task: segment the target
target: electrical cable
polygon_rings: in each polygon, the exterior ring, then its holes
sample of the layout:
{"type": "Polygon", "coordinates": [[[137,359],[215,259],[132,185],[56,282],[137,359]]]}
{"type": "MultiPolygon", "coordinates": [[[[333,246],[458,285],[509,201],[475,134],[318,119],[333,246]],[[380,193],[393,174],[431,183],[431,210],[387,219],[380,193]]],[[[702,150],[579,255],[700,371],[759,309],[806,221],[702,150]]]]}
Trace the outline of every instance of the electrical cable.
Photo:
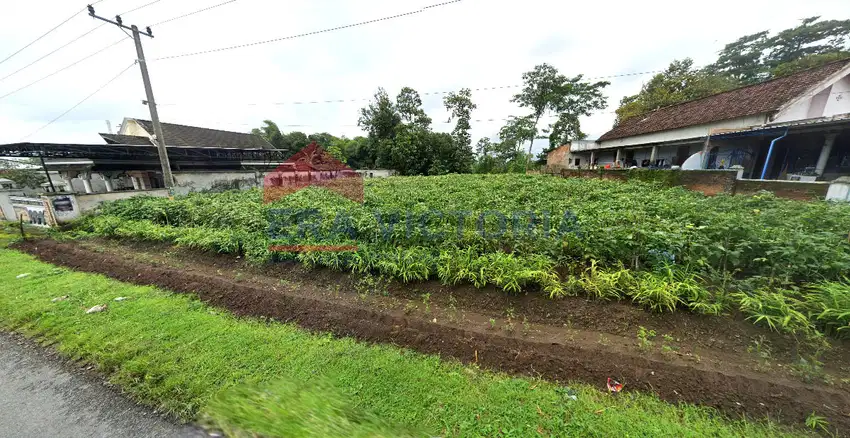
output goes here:
{"type": "Polygon", "coordinates": [[[64,67],[19,88],[0,96],[0,100],[25,89],[72,67],[122,42],[126,40],[123,37],[109,45],[102,48],[64,67]]]}
{"type": "MultiPolygon", "coordinates": [[[[102,23],[76,37],[59,47],[11,73],[1,78],[0,77],[0,82],[28,68],[46,58],[58,52],[66,47],[90,34],[96,30],[106,25],[108,23],[102,23]]],[[[118,14],[119,15],[123,15],[134,12],[151,5],[162,0],[158,0],[140,6],[125,12],[118,14]]],[[[92,5],[99,3],[99,2],[92,3],[92,5]]],[[[235,1],[237,0],[230,0],[235,1]]]]}
{"type": "MultiPolygon", "coordinates": [[[[271,106],[320,104],[331,103],[345,103],[369,101],[373,98],[354,98],[352,99],[334,99],[310,101],[269,102],[252,103],[228,103],[228,105],[260,106],[265,105],[271,106]]],[[[665,70],[656,70],[652,71],[636,72],[603,76],[589,77],[584,79],[597,79],[626,77],[662,73],[665,70]]],[[[516,88],[520,88],[524,86],[520,84],[518,85],[512,85],[474,88],[470,88],[470,91],[489,91],[516,88]]],[[[211,104],[207,102],[198,102],[194,103],[158,103],[157,106],[207,106],[211,104]]],[[[451,90],[447,91],[434,91],[419,93],[422,96],[439,95],[443,95],[458,91],[460,90],[451,90]]]]}
{"type": "MultiPolygon", "coordinates": [[[[57,29],[62,26],[82,12],[86,11],[87,7],[76,12],[52,28],[24,46],[8,56],[2,60],[0,60],[0,64],[2,64],[18,54],[32,45],[57,29]]],[[[94,2],[91,4],[93,5],[101,2],[105,0],[98,0],[94,2]]]]}
{"type": "Polygon", "coordinates": [[[212,6],[211,6],[188,13],[174,17],[152,24],[150,27],[158,26],[169,22],[188,17],[195,14],[207,11],[236,1],[238,0],[229,0],[212,6]]]}
{"type": "Polygon", "coordinates": [[[69,113],[83,103],[96,94],[101,91],[121,76],[137,63],[133,62],[108,81],[103,84],[94,91],[85,97],[70,108],[41,127],[19,140],[19,142],[24,140],[39,132],[52,124],[69,113]]]}
{"type": "Polygon", "coordinates": [[[300,34],[243,44],[213,49],[167,56],[153,59],[155,61],[179,58],[219,52],[271,43],[325,33],[361,26],[422,13],[434,8],[460,2],[464,0],[452,0],[424,7],[418,10],[403,13],[385,17],[349,24],[300,34]]]}

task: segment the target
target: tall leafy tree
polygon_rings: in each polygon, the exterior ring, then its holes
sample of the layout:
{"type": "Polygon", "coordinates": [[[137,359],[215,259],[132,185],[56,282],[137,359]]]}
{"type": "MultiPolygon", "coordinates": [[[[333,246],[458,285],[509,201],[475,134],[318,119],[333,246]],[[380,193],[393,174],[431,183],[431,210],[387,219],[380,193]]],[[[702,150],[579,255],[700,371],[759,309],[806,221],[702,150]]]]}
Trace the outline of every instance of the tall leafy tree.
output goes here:
{"type": "Polygon", "coordinates": [[[725,75],[743,84],[753,83],[764,79],[769,75],[769,71],[761,61],[768,43],[768,31],[764,31],[744,36],[733,42],[726,45],[720,52],[716,61],[707,67],[707,73],[725,75]]]}
{"type": "Polygon", "coordinates": [[[511,102],[518,103],[520,107],[526,108],[532,112],[528,117],[531,122],[532,128],[525,139],[529,140],[529,153],[531,153],[533,141],[537,134],[537,124],[547,110],[554,111],[555,107],[561,96],[561,87],[566,78],[553,66],[545,64],[535,66],[533,70],[522,74],[523,89],[511,99],[511,102]]]}
{"type": "Polygon", "coordinates": [[[527,118],[532,122],[532,129],[527,138],[529,142],[528,154],[530,155],[534,139],[537,135],[537,125],[544,113],[550,112],[558,115],[558,122],[549,126],[547,131],[557,130],[557,135],[554,141],[570,140],[572,136],[580,134],[579,117],[584,116],[589,116],[593,111],[605,108],[607,104],[602,91],[610,82],[602,81],[593,83],[583,82],[583,76],[568,77],[559,73],[555,67],[547,64],[536,65],[532,71],[523,74],[524,85],[522,91],[513,97],[512,101],[531,111],[527,118]]]}
{"type": "Polygon", "coordinates": [[[21,160],[0,158],[0,178],[8,179],[12,181],[18,186],[22,188],[40,188],[41,184],[47,181],[42,169],[31,159],[19,159],[21,160]]]}
{"type": "Polygon", "coordinates": [[[305,133],[298,131],[293,131],[283,135],[283,140],[282,141],[284,148],[294,152],[296,152],[307,146],[311,141],[305,133]]]}
{"type": "Polygon", "coordinates": [[[623,97],[620,103],[620,107],[616,110],[617,118],[615,123],[619,123],[631,118],[643,115],[658,108],[704,97],[734,88],[738,83],[728,76],[713,74],[707,71],[698,69],[693,66],[693,60],[689,58],[673,61],[664,72],[657,74],[645,84],[637,95],[623,97]]]}
{"type": "Polygon", "coordinates": [[[601,91],[611,83],[603,81],[594,83],[582,82],[582,74],[572,78],[567,78],[561,87],[561,95],[554,105],[558,117],[555,123],[551,124],[547,130],[549,135],[550,150],[571,141],[585,138],[586,134],[580,130],[580,116],[590,116],[594,111],[603,109],[607,107],[607,100],[601,91]]]}
{"type": "Polygon", "coordinates": [[[422,101],[417,91],[409,87],[403,87],[397,96],[396,101],[396,108],[400,117],[402,122],[416,126],[425,130],[430,127],[432,120],[425,112],[422,106],[422,101]]]}
{"type": "Polygon", "coordinates": [[[472,150],[470,128],[471,130],[471,113],[478,107],[472,102],[470,89],[464,88],[457,93],[452,92],[445,96],[444,101],[445,108],[450,112],[449,123],[456,119],[457,122],[452,132],[452,138],[455,144],[455,159],[460,169],[469,168],[472,164],[474,157],[472,150]]]}
{"type": "Polygon", "coordinates": [[[252,129],[251,133],[260,136],[268,142],[276,149],[289,149],[285,146],[283,136],[278,126],[272,120],[263,120],[263,127],[252,129]]]}
{"type": "Polygon", "coordinates": [[[817,67],[827,63],[850,58],[850,51],[840,51],[828,53],[810,55],[805,57],[781,64],[771,70],[772,77],[780,77],[795,73],[804,70],[817,67]]]}
{"type": "Polygon", "coordinates": [[[377,143],[381,140],[386,140],[394,138],[396,126],[400,124],[402,120],[395,104],[383,88],[379,88],[374,96],[374,100],[365,107],[360,110],[360,116],[358,120],[358,126],[367,132],[370,139],[377,143]]]}
{"type": "Polygon", "coordinates": [[[836,52],[846,49],[850,32],[850,20],[832,20],[818,21],[820,17],[816,16],[803,19],[801,25],[781,31],[766,42],[769,52],[766,56],[764,62],[769,68],[775,68],[782,64],[790,62],[813,55],[836,52]]]}
{"type": "Polygon", "coordinates": [[[504,126],[500,129],[499,134],[502,144],[511,145],[515,150],[513,153],[514,155],[519,152],[521,145],[529,138],[533,139],[537,133],[536,123],[532,116],[520,117],[511,116],[507,120],[504,126]]]}

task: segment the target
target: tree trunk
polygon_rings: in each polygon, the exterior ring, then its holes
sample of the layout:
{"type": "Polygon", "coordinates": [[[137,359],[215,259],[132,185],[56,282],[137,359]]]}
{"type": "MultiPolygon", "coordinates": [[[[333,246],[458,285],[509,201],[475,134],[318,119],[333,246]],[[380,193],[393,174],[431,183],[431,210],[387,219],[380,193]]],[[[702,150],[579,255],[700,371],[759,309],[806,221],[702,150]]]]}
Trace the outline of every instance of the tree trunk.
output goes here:
{"type": "MultiPolygon", "coordinates": [[[[533,141],[537,133],[533,133],[530,139],[530,143],[528,151],[528,154],[531,155],[533,145],[533,141]]],[[[537,115],[536,117],[534,126],[535,130],[537,125],[539,121],[540,115],[537,115]]]]}
{"type": "MultiPolygon", "coordinates": [[[[528,151],[528,155],[526,158],[525,167],[525,171],[527,172],[531,158],[531,154],[533,145],[533,141],[536,136],[536,132],[533,132],[531,137],[528,151]]],[[[539,121],[539,119],[541,115],[538,114],[535,119],[534,130],[536,131],[536,127],[539,121]]]]}

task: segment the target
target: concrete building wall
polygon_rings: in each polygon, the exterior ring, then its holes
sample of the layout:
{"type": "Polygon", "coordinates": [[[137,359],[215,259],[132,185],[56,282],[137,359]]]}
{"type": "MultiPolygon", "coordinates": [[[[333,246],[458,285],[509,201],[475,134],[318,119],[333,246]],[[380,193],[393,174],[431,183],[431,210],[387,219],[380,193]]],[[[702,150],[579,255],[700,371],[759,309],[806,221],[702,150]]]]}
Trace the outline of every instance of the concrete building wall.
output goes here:
{"type": "Polygon", "coordinates": [[[10,200],[10,196],[22,196],[24,192],[17,190],[8,190],[4,191],[0,191],[0,213],[5,220],[13,221],[17,220],[15,211],[10,200]]]}
{"type": "Polygon", "coordinates": [[[771,121],[777,123],[793,121],[813,118],[830,117],[842,114],[850,113],[850,75],[844,77],[817,93],[813,95],[801,100],[778,113],[771,121]]]}
{"type": "MultiPolygon", "coordinates": [[[[568,162],[570,155],[570,145],[563,145],[551,151],[547,155],[547,164],[567,166],[573,164],[568,162]]],[[[587,154],[589,157],[589,152],[587,154]]]]}
{"type": "Polygon", "coordinates": [[[41,197],[44,199],[49,210],[47,215],[53,219],[51,225],[68,223],[78,218],[84,213],[92,210],[104,202],[112,201],[139,196],[169,197],[168,191],[164,189],[156,189],[154,190],[113,192],[107,193],[83,194],[47,194],[41,197]]]}
{"type": "Polygon", "coordinates": [[[850,74],[832,85],[830,93],[826,100],[826,104],[823,113],[823,117],[829,117],[841,114],[850,113],[850,74]]]}
{"type": "Polygon", "coordinates": [[[766,113],[757,115],[749,116],[687,127],[665,131],[634,136],[600,142],[600,148],[605,149],[650,144],[689,140],[707,136],[709,134],[721,132],[724,130],[735,130],[763,124],[767,121],[766,113]]]}
{"type": "Polygon", "coordinates": [[[362,176],[360,177],[367,178],[381,178],[393,176],[396,174],[396,171],[387,169],[361,169],[354,171],[362,176]]]}
{"type": "Polygon", "coordinates": [[[185,194],[193,192],[216,189],[239,189],[262,188],[265,173],[256,171],[186,171],[172,172],[177,184],[174,188],[175,194],[185,194]]]}
{"type": "Polygon", "coordinates": [[[129,119],[125,119],[122,124],[119,134],[124,135],[150,137],[151,135],[140,125],[134,120],[129,119]]]}

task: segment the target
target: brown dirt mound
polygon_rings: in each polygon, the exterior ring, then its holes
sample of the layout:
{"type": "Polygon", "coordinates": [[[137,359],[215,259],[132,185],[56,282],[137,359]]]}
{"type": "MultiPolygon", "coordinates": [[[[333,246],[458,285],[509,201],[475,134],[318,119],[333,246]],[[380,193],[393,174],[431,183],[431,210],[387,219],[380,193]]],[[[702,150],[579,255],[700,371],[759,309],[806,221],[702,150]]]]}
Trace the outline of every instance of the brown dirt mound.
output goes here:
{"type": "MultiPolygon", "coordinates": [[[[670,402],[687,402],[715,407],[732,416],[747,415],[800,424],[813,411],[826,418],[841,431],[850,429],[850,393],[845,388],[802,382],[789,377],[781,363],[762,373],[748,368],[755,360],[741,357],[739,350],[747,345],[746,335],[759,331],[742,321],[670,315],[657,318],[628,305],[613,303],[591,304],[581,299],[559,302],[541,301],[534,298],[497,296],[490,292],[475,291],[475,296],[455,287],[447,294],[440,285],[366,287],[351,276],[325,271],[307,271],[300,267],[278,265],[253,271],[231,257],[201,255],[178,250],[177,256],[169,259],[169,250],[162,247],[150,252],[110,244],[44,241],[22,242],[18,248],[44,261],[137,284],[154,285],[176,291],[197,294],[201,300],[243,316],[260,316],[297,323],[310,330],[324,331],[372,342],[388,342],[426,353],[437,353],[505,372],[528,374],[562,382],[581,381],[602,386],[609,375],[625,383],[627,390],[651,391],[670,402]],[[669,325],[681,334],[664,354],[655,350],[641,353],[635,346],[636,323],[662,328],[669,325]],[[562,309],[562,305],[584,303],[580,309],[562,309]],[[699,339],[710,332],[712,340],[699,339]],[[501,311],[508,302],[507,316],[501,311]],[[697,351],[691,340],[702,346],[697,351]],[[288,270],[288,275],[273,276],[288,270]]],[[[785,350],[781,340],[773,337],[771,342],[785,350]]],[[[843,358],[846,352],[842,347],[837,354],[843,358]]]]}

